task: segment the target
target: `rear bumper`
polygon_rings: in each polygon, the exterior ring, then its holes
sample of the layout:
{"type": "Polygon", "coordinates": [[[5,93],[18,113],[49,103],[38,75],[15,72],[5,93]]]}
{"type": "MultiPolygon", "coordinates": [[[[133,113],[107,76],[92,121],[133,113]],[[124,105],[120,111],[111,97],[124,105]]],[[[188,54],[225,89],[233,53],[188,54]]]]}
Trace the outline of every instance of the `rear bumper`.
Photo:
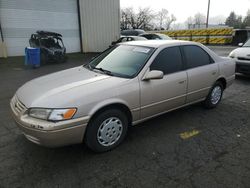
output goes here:
{"type": "Polygon", "coordinates": [[[236,71],[237,73],[250,74],[250,63],[248,63],[236,62],[236,71]]]}

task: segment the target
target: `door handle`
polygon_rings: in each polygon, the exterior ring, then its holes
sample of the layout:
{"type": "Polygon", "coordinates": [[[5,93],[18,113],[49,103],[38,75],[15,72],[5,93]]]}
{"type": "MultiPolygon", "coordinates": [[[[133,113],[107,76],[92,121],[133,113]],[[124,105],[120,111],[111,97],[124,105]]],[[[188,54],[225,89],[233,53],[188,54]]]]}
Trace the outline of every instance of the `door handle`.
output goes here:
{"type": "Polygon", "coordinates": [[[183,81],[179,81],[179,84],[181,84],[185,83],[186,80],[181,80],[183,81]]]}

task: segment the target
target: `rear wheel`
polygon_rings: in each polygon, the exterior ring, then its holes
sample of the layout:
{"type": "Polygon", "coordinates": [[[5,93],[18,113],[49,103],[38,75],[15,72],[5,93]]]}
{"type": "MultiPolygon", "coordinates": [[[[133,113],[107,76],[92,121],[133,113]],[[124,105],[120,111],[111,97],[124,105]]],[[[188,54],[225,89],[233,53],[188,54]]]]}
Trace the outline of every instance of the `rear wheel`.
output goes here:
{"type": "Polygon", "coordinates": [[[212,88],[209,93],[204,103],[205,107],[208,108],[214,108],[220,103],[223,93],[224,88],[222,83],[218,81],[217,81],[212,88]]]}
{"type": "Polygon", "coordinates": [[[126,135],[128,127],[128,119],[125,114],[121,111],[116,109],[109,109],[97,115],[89,124],[86,131],[85,138],[85,142],[88,147],[92,150],[96,152],[103,152],[108,151],[114,148],[120,144],[124,139],[126,135]]]}

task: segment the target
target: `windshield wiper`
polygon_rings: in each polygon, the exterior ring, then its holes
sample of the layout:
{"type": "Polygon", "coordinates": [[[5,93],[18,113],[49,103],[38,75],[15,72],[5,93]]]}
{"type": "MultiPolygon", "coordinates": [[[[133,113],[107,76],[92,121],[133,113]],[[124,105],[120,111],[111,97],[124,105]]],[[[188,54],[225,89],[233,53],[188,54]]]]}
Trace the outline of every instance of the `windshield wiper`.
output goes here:
{"type": "Polygon", "coordinates": [[[112,72],[104,69],[102,68],[93,67],[90,65],[89,64],[89,68],[93,70],[98,70],[108,75],[113,76],[112,72]]]}

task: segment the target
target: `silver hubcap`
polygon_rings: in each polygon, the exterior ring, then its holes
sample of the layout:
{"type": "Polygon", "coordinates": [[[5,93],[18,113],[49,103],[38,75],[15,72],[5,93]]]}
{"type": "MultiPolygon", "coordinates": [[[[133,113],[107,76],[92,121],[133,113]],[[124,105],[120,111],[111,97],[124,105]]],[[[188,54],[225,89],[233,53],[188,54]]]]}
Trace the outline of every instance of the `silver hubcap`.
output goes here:
{"type": "Polygon", "coordinates": [[[98,130],[97,135],[97,139],[100,144],[104,146],[110,146],[117,142],[119,139],[122,133],[123,129],[122,123],[120,119],[116,117],[112,117],[103,121],[101,125],[98,130]]]}
{"type": "Polygon", "coordinates": [[[216,104],[219,102],[222,94],[222,90],[220,86],[216,86],[212,91],[211,96],[211,103],[215,105],[216,104]]]}

